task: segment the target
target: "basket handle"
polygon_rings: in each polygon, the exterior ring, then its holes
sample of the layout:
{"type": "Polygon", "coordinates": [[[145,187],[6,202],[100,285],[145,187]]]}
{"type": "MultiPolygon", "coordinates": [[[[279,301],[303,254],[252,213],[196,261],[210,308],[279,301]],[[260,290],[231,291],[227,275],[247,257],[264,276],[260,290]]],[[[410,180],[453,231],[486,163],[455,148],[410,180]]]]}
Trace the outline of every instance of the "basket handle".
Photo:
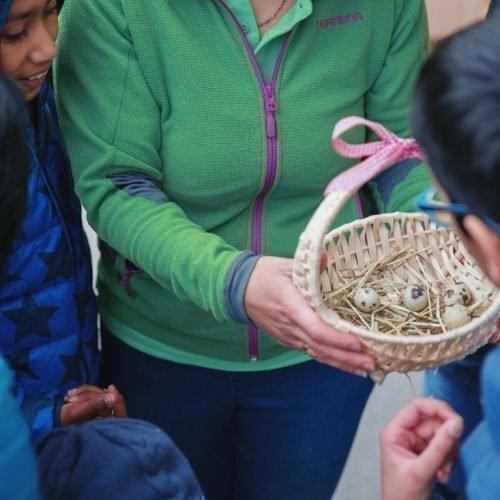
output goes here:
{"type": "Polygon", "coordinates": [[[405,139],[401,138],[380,124],[360,117],[348,117],[339,121],[334,128],[332,136],[332,147],[342,156],[349,158],[366,158],[365,160],[345,171],[334,178],[327,187],[323,194],[327,195],[334,191],[347,191],[354,195],[363,185],[380,173],[396,163],[410,158],[414,158],[424,161],[424,155],[414,139],[405,139]],[[364,125],[372,130],[382,141],[363,144],[350,144],[341,139],[342,134],[358,125],[364,125]]]}
{"type": "Polygon", "coordinates": [[[334,219],[349,198],[353,195],[367,182],[377,175],[398,162],[411,158],[415,158],[424,161],[424,155],[414,139],[405,139],[401,138],[378,123],[359,117],[352,116],[342,119],[335,126],[332,136],[332,147],[341,155],[348,158],[365,158],[364,160],[335,177],[327,186],[324,199],[313,215],[306,228],[300,237],[294,260],[293,279],[295,284],[308,302],[318,313],[324,319],[328,319],[330,323],[340,321],[340,317],[326,307],[321,298],[320,282],[319,278],[321,254],[324,238],[334,219]],[[341,139],[341,135],[352,128],[359,125],[363,125],[374,131],[381,141],[359,144],[350,144],[341,139]]]}

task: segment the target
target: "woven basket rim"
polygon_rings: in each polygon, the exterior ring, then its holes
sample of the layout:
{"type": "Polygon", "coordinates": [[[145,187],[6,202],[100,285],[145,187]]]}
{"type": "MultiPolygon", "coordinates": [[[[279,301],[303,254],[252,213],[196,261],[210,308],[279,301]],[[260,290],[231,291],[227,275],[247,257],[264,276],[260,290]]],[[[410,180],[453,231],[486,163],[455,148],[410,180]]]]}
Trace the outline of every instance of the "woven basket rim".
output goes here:
{"type": "MultiPolygon", "coordinates": [[[[324,237],[325,238],[330,235],[336,235],[342,233],[348,228],[362,227],[368,225],[374,221],[381,221],[383,222],[387,220],[389,222],[399,218],[402,219],[415,219],[424,222],[429,220],[428,216],[421,212],[408,212],[398,211],[387,214],[377,214],[354,220],[346,223],[338,227],[327,233],[324,237]]],[[[450,230],[443,227],[435,226],[437,231],[447,232],[450,230]]],[[[431,224],[434,224],[431,220],[431,224]]]]}
{"type": "MultiPolygon", "coordinates": [[[[496,318],[500,318],[500,289],[493,284],[485,274],[485,279],[489,281],[495,289],[491,304],[480,315],[461,327],[442,333],[422,336],[414,335],[409,336],[388,334],[379,332],[373,332],[364,327],[356,325],[346,320],[329,308],[323,303],[316,309],[321,318],[338,329],[355,334],[362,338],[390,344],[409,345],[431,345],[465,337],[478,328],[485,325],[496,318]],[[329,317],[335,317],[335,323],[329,322],[329,317]]],[[[387,214],[377,214],[343,224],[324,235],[323,241],[327,238],[333,238],[349,230],[365,227],[373,222],[381,223],[394,221],[400,219],[412,219],[416,221],[427,223],[429,219],[426,215],[420,212],[405,212],[400,211],[387,214]]],[[[451,232],[449,228],[440,228],[431,222],[436,231],[451,232]]]]}

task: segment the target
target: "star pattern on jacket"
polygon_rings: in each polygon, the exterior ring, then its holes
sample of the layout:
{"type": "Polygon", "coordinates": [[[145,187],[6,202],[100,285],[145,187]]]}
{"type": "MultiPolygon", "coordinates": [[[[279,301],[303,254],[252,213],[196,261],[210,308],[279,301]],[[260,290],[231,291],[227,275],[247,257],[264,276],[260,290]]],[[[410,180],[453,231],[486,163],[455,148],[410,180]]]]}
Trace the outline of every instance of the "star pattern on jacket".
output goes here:
{"type": "Polygon", "coordinates": [[[74,294],[74,299],[77,307],[77,311],[78,319],[79,323],[82,328],[86,325],[86,311],[87,307],[93,300],[93,296],[89,294],[88,290],[84,289],[83,291],[74,294]]]}
{"type": "Polygon", "coordinates": [[[15,354],[10,358],[10,362],[18,377],[21,379],[25,378],[29,380],[40,380],[43,378],[35,371],[30,363],[29,357],[30,351],[24,351],[15,354]]]}
{"type": "Polygon", "coordinates": [[[59,277],[66,279],[70,278],[72,274],[72,269],[70,255],[61,249],[57,249],[53,252],[42,252],[38,253],[39,258],[44,262],[48,269],[47,273],[42,283],[48,283],[59,277]]]}
{"type": "Polygon", "coordinates": [[[43,306],[37,304],[32,295],[25,296],[21,305],[18,309],[5,310],[3,313],[15,326],[15,338],[17,343],[32,335],[36,335],[48,338],[52,337],[48,323],[50,319],[59,308],[43,306]]]}
{"type": "Polygon", "coordinates": [[[0,274],[0,284],[8,283],[12,286],[13,283],[22,282],[22,277],[18,274],[14,272],[5,271],[7,272],[0,274]]]}
{"type": "Polygon", "coordinates": [[[82,372],[81,361],[82,356],[81,347],[79,346],[76,352],[69,355],[60,354],[59,357],[64,366],[64,372],[59,384],[60,387],[63,387],[69,384],[73,385],[81,383],[81,380],[83,380],[82,372]]]}

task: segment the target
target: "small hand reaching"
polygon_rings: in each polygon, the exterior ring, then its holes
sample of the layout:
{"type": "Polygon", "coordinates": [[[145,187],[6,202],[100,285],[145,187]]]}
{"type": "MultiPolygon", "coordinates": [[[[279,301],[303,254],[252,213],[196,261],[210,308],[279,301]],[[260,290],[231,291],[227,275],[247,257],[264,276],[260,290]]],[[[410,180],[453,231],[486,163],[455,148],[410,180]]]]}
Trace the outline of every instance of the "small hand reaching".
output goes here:
{"type": "Polygon", "coordinates": [[[463,429],[463,420],[451,407],[441,400],[430,398],[415,398],[396,414],[384,428],[380,436],[382,475],[382,500],[426,500],[429,496],[433,479],[436,477],[439,482],[446,483],[451,472],[458,450],[458,442],[463,429]]]}
{"type": "Polygon", "coordinates": [[[123,397],[114,385],[110,385],[105,389],[90,385],[83,385],[73,389],[69,390],[65,397],[65,403],[62,407],[61,412],[61,425],[64,426],[75,424],[80,424],[97,418],[122,417],[127,417],[127,411],[125,402],[123,397]]]}

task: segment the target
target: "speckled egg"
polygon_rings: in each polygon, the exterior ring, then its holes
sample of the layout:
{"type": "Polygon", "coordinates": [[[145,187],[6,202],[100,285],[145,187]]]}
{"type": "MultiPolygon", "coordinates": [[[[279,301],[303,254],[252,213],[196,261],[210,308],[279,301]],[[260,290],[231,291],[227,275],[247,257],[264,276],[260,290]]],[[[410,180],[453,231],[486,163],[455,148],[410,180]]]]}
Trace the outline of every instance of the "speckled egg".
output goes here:
{"type": "Polygon", "coordinates": [[[378,293],[372,288],[368,287],[362,287],[357,290],[354,296],[354,303],[357,308],[361,311],[366,313],[370,313],[379,307],[380,303],[380,297],[378,293]]]}
{"type": "Polygon", "coordinates": [[[455,304],[445,308],[442,318],[444,323],[449,330],[453,329],[458,328],[466,324],[471,320],[470,314],[467,307],[463,305],[459,304],[455,304]]]}
{"type": "Polygon", "coordinates": [[[457,284],[452,284],[447,287],[444,293],[444,304],[447,306],[451,306],[455,304],[459,304],[465,306],[469,304],[472,299],[472,295],[469,289],[465,284],[461,283],[455,283],[457,284]]]}
{"type": "Polygon", "coordinates": [[[418,285],[412,285],[405,288],[403,292],[403,305],[408,309],[412,311],[417,312],[424,310],[428,304],[428,298],[427,293],[425,287],[418,285]]]}

